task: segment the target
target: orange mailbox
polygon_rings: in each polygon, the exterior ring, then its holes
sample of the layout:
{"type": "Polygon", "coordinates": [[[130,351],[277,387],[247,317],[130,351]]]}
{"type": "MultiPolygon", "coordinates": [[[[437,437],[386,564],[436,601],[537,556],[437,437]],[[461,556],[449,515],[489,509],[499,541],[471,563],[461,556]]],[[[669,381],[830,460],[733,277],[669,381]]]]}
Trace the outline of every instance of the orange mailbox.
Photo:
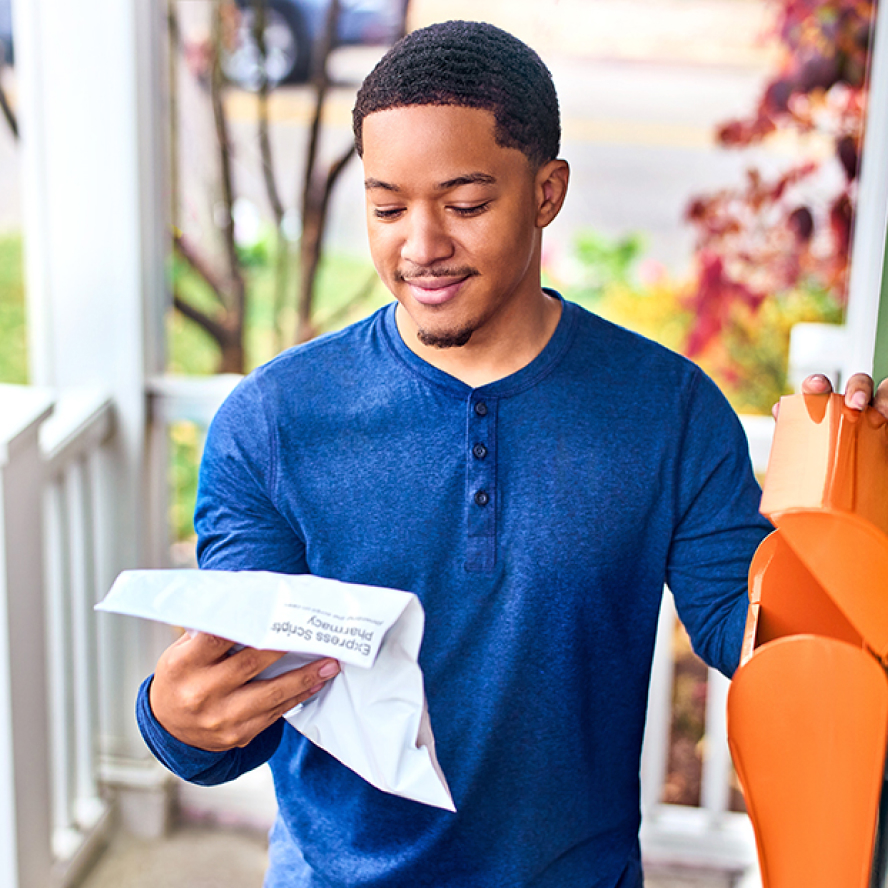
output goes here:
{"type": "Polygon", "coordinates": [[[750,567],[750,605],[741,661],[728,695],[728,738],[755,832],[764,888],[869,888],[888,735],[888,457],[888,425],[872,407],[861,413],[847,409],[840,395],[792,396],[782,399],[760,510],[777,528],[760,546],[750,567]]]}

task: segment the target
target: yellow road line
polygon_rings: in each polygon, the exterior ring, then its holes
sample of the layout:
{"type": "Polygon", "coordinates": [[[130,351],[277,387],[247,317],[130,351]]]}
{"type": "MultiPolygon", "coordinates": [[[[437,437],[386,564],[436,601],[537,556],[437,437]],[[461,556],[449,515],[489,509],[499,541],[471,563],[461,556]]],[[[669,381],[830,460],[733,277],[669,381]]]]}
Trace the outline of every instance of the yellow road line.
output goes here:
{"type": "MultiPolygon", "coordinates": [[[[670,147],[700,149],[715,147],[714,129],[690,124],[678,124],[650,121],[592,118],[570,116],[563,120],[563,136],[565,140],[599,144],[670,147]]],[[[306,126],[310,121],[313,110],[313,96],[310,90],[285,88],[272,93],[269,99],[269,120],[277,125],[306,126]]],[[[779,133],[767,139],[765,146],[770,150],[787,155],[816,152],[818,156],[823,156],[833,150],[831,141],[821,145],[816,135],[802,138],[790,133],[779,133]]],[[[334,129],[349,130],[351,126],[351,111],[355,95],[351,91],[336,90],[328,98],[323,117],[324,126],[334,129]]],[[[226,108],[232,121],[247,122],[257,119],[257,99],[255,95],[240,91],[231,91],[226,98],[226,108]]]]}

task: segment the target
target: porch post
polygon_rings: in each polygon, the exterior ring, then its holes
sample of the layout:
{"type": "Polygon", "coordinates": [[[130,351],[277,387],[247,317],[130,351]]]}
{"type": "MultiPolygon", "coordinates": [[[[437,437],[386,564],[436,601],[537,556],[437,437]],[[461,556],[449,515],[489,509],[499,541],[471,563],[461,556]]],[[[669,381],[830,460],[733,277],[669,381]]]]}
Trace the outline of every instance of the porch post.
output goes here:
{"type": "MultiPolygon", "coordinates": [[[[873,368],[873,373],[877,382],[888,378],[888,262],[883,267],[880,290],[878,315],[876,323],[873,368]]],[[[888,240],[884,246],[885,254],[888,255],[888,240]]]]}
{"type": "Polygon", "coordinates": [[[52,400],[48,393],[24,388],[0,386],[3,413],[0,417],[0,884],[14,888],[39,888],[50,884],[53,860],[51,840],[52,822],[50,806],[46,653],[43,602],[40,593],[43,575],[41,511],[42,468],[38,438],[39,426],[52,410],[52,400]]]}
{"type": "MultiPolygon", "coordinates": [[[[153,529],[146,519],[146,503],[157,498],[147,493],[145,380],[163,369],[162,328],[167,299],[165,290],[166,122],[164,107],[165,8],[161,0],[95,0],[76,4],[65,0],[27,0],[14,3],[17,81],[21,130],[22,195],[31,382],[63,394],[82,389],[101,390],[112,395],[117,425],[109,496],[116,536],[107,543],[107,561],[96,574],[111,579],[122,568],[154,565],[153,529]]],[[[138,683],[151,669],[167,635],[148,623],[119,619],[99,625],[102,664],[114,664],[102,673],[104,703],[101,746],[107,779],[119,785],[154,787],[156,768],[138,734],[132,709],[138,683]]]]}
{"type": "Polygon", "coordinates": [[[851,259],[843,379],[856,371],[873,372],[878,379],[888,375],[888,300],[886,290],[886,238],[888,234],[888,91],[888,3],[878,3],[870,65],[866,126],[858,191],[858,203],[851,259]]]}

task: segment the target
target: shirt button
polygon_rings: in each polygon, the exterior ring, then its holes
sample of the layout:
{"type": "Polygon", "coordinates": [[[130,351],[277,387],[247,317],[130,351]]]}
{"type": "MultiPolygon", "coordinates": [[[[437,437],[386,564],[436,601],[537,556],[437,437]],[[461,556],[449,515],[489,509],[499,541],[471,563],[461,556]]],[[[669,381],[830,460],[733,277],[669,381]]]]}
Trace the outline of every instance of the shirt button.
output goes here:
{"type": "Polygon", "coordinates": [[[484,490],[480,490],[475,493],[474,498],[476,504],[480,506],[486,506],[489,502],[490,497],[488,493],[484,490]]]}
{"type": "Polygon", "coordinates": [[[478,459],[482,459],[486,457],[488,450],[484,444],[480,443],[477,443],[473,446],[472,451],[473,455],[478,459]]]}
{"type": "Polygon", "coordinates": [[[488,408],[485,402],[477,402],[474,406],[475,413],[480,417],[486,416],[488,412],[488,408]]]}

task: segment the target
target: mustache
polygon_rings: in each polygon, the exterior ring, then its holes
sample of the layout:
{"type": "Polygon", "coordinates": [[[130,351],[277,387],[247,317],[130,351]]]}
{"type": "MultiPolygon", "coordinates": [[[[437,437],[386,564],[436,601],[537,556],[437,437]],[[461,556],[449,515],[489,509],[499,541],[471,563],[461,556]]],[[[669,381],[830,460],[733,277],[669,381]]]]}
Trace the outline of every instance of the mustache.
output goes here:
{"type": "Polygon", "coordinates": [[[415,267],[405,271],[398,269],[394,272],[395,282],[404,283],[418,279],[445,278],[465,278],[479,276],[479,270],[468,266],[458,267],[435,266],[437,267],[415,267]]]}

